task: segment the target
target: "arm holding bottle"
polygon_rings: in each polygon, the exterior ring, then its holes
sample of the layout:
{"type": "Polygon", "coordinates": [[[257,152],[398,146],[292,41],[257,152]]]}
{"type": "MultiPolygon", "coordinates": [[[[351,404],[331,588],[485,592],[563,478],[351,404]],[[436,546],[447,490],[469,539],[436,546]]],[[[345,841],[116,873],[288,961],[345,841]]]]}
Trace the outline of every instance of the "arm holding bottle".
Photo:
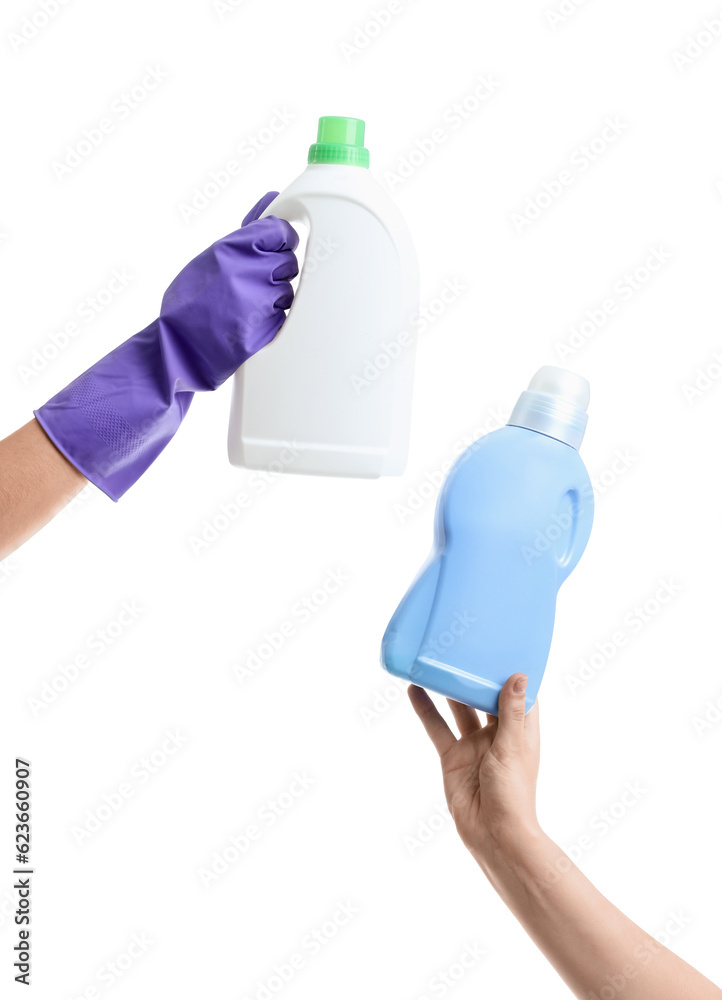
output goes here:
{"type": "Polygon", "coordinates": [[[456,737],[426,692],[414,685],[408,690],[413,706],[440,756],[446,798],[459,835],[497,893],[579,1000],[606,996],[610,987],[627,1000],[722,1000],[722,990],[650,936],[607,900],[542,830],[536,816],[535,792],[539,761],[539,726],[538,703],[525,715],[526,675],[516,674],[507,680],[499,697],[499,717],[487,716],[483,725],[476,711],[456,702],[449,702],[460,736],[456,737]]]}
{"type": "Polygon", "coordinates": [[[35,419],[0,443],[0,558],[4,558],[51,519],[89,480],[114,500],[118,500],[152,464],[178,430],[196,392],[212,391],[226,381],[245,361],[271,341],[281,327],[294,296],[290,281],[299,271],[294,253],[299,239],[290,224],[273,216],[260,217],[277,194],[270,191],[248,214],[239,229],[212,244],[181,271],[164,294],[159,317],[144,330],[125,341],[35,411],[35,419]]]}

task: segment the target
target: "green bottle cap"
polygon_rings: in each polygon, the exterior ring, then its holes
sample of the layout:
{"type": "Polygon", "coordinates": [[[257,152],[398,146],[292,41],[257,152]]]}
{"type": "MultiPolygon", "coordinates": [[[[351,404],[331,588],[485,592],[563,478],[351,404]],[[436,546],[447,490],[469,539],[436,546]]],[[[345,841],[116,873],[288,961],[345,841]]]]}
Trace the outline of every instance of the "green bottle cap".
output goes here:
{"type": "Polygon", "coordinates": [[[335,164],[350,165],[369,168],[369,151],[364,146],[365,122],[359,119],[333,116],[319,118],[317,142],[310,147],[308,160],[308,164],[335,164]]]}

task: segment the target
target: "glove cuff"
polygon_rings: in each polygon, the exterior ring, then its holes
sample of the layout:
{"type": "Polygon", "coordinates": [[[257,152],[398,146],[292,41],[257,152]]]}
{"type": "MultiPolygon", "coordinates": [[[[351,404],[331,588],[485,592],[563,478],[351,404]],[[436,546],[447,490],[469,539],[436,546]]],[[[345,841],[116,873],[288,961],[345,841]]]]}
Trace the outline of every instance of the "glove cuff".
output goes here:
{"type": "Polygon", "coordinates": [[[88,479],[116,502],[152,464],[174,435],[190,405],[194,393],[185,388],[178,390],[166,368],[160,361],[159,320],[142,330],[81,375],[37,410],[34,415],[47,435],[66,458],[88,479]]]}

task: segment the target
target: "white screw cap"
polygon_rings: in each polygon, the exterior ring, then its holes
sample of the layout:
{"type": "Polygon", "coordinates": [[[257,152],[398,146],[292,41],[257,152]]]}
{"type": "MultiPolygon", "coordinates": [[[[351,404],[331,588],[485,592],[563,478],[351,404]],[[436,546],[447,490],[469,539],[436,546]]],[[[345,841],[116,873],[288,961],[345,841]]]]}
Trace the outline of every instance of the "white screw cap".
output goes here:
{"type": "Polygon", "coordinates": [[[586,379],[572,372],[553,366],[544,366],[532,377],[528,390],[522,393],[509,420],[509,425],[522,427],[542,433],[578,449],[583,438],[587,423],[587,409],[590,397],[590,387],[586,379]]]}

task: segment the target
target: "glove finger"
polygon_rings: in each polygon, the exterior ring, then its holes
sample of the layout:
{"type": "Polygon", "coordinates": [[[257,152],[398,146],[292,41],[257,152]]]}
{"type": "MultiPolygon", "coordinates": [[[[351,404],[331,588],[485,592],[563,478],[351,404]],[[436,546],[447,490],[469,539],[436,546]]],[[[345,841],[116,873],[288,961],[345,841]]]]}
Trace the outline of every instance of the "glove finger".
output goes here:
{"type": "Polygon", "coordinates": [[[272,191],[265,194],[253,207],[244,218],[241,227],[245,227],[252,222],[257,221],[266,209],[275,199],[279,193],[272,191]]]}
{"type": "Polygon", "coordinates": [[[254,223],[252,245],[257,250],[268,252],[274,252],[286,250],[295,250],[299,242],[298,235],[290,224],[286,221],[273,216],[268,216],[254,223]]]}
{"type": "Polygon", "coordinates": [[[279,252],[280,264],[272,271],[272,279],[275,281],[287,281],[296,277],[299,272],[298,262],[295,254],[289,250],[279,252]]]}
{"type": "Polygon", "coordinates": [[[293,302],[294,296],[293,288],[290,283],[284,282],[279,287],[280,293],[274,302],[274,307],[278,309],[289,310],[293,302]]]}
{"type": "Polygon", "coordinates": [[[238,251],[249,257],[254,255],[248,251],[256,251],[257,258],[264,253],[272,253],[288,250],[295,251],[299,242],[299,238],[292,226],[287,222],[274,216],[269,216],[262,219],[256,220],[218,240],[213,246],[216,250],[220,248],[227,251],[238,251]]]}

